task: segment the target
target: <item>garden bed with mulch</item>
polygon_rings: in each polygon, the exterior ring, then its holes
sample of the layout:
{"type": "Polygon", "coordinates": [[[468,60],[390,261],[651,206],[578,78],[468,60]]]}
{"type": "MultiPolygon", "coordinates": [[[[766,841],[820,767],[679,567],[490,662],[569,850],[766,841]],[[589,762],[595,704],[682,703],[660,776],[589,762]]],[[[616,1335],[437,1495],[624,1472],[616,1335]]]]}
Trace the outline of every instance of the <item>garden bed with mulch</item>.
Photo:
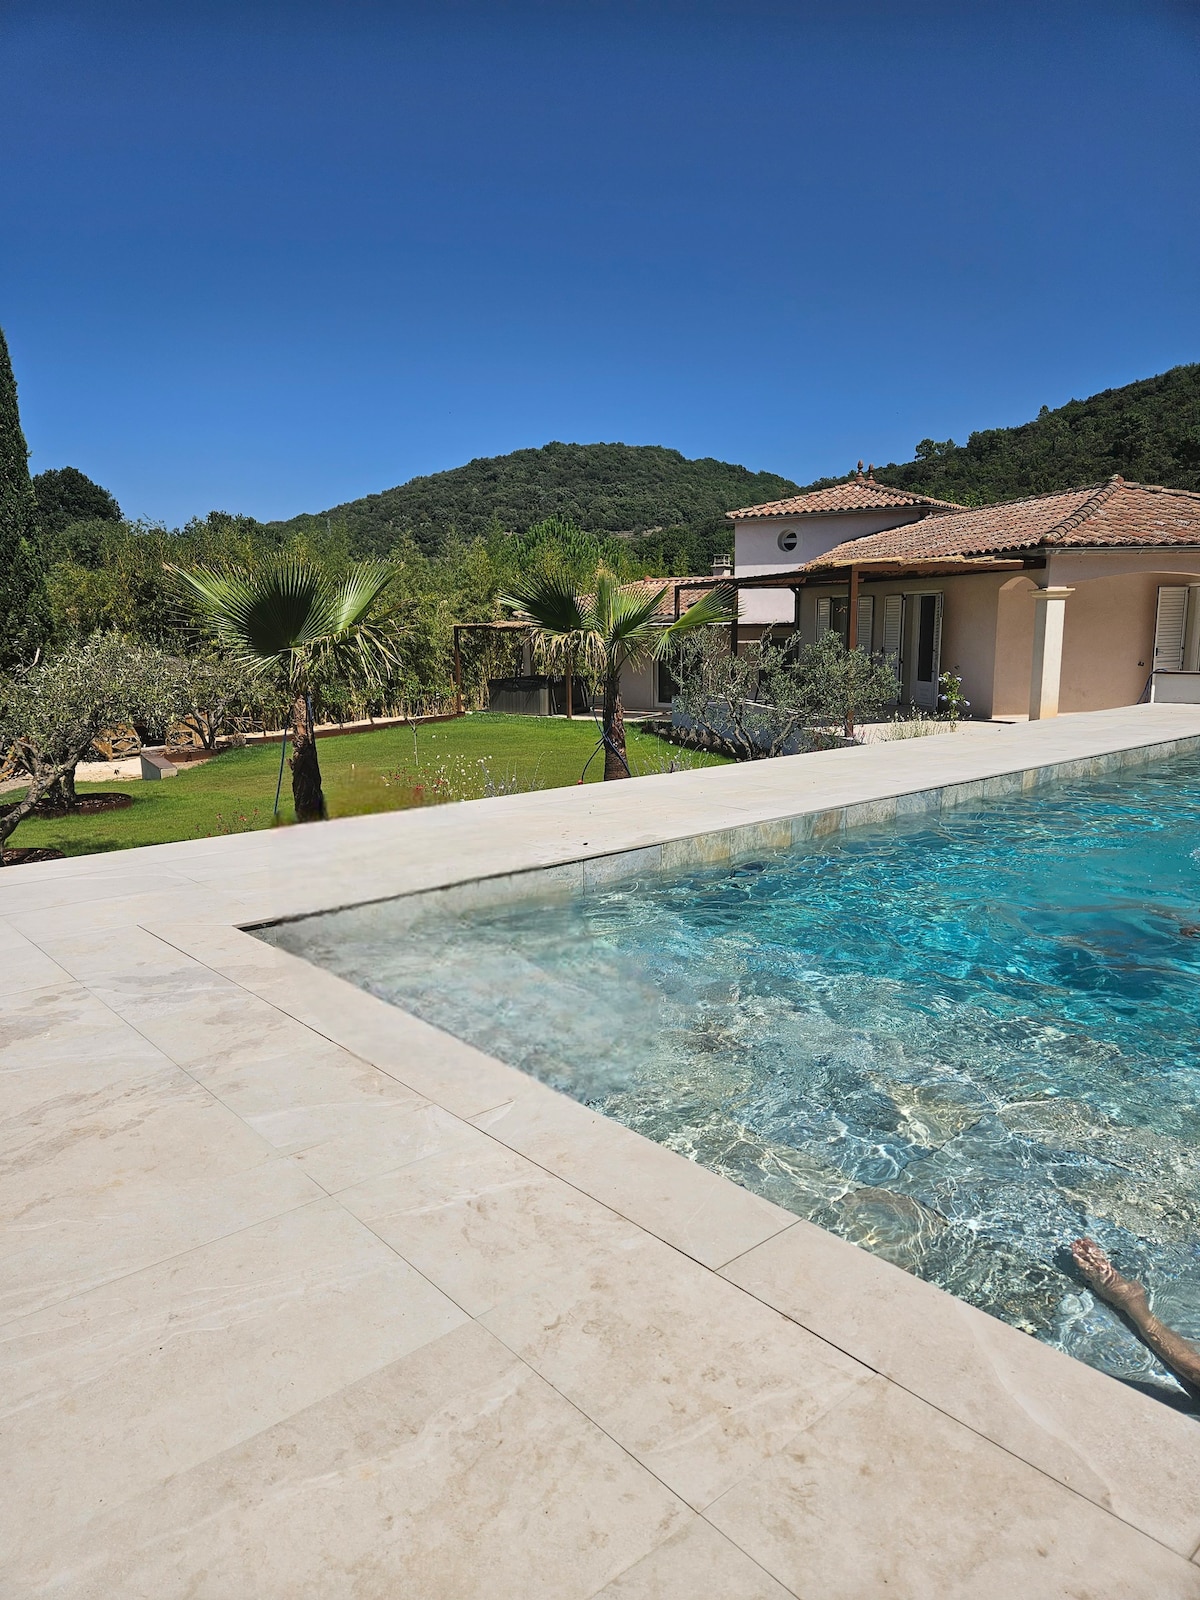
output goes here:
{"type": "Polygon", "coordinates": [[[65,852],[55,848],[43,847],[45,848],[17,848],[7,849],[2,852],[2,864],[4,868],[24,864],[31,864],[37,862],[65,859],[65,852]]]}
{"type": "MultiPolygon", "coordinates": [[[[103,791],[79,796],[73,808],[68,808],[41,803],[30,814],[39,818],[61,818],[67,816],[87,816],[127,808],[133,804],[133,798],[125,793],[103,791]]],[[[4,815],[13,810],[14,806],[0,806],[0,815],[4,815]]]]}

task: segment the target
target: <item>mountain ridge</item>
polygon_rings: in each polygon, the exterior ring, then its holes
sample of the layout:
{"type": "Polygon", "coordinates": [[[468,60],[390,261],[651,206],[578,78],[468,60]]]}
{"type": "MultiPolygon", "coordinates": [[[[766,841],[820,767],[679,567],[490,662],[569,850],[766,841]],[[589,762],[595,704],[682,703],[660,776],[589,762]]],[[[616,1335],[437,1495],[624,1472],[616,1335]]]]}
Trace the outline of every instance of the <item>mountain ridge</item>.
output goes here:
{"type": "MultiPolygon", "coordinates": [[[[732,531],[725,512],[848,481],[852,474],[820,478],[802,488],[786,477],[707,457],[690,459],[668,446],[552,443],[471,461],[323,511],[265,524],[276,536],[321,532],[336,520],[355,555],[384,554],[407,536],[430,555],[454,535],[466,540],[496,532],[520,532],[551,515],[571,521],[592,533],[621,535],[669,573],[706,571],[714,553],[729,548],[732,531]]],[[[1195,362],[1041,412],[1027,423],[972,432],[965,444],[925,439],[917,445],[913,460],[874,467],[877,482],[966,505],[980,505],[1102,481],[1116,473],[1138,481],[1200,491],[1200,364],[1195,362]]]]}

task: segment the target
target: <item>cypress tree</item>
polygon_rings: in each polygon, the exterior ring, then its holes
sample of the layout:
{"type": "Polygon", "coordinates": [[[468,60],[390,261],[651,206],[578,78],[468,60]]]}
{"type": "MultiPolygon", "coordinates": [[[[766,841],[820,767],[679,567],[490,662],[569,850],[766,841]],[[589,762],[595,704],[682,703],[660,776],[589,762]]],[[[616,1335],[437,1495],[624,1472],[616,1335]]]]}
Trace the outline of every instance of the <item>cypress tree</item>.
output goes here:
{"type": "Polygon", "coordinates": [[[39,546],[36,500],[28,468],[28,451],[20,422],[15,381],[4,333],[0,329],[0,669],[31,661],[36,649],[45,642],[51,630],[44,564],[39,546]]]}

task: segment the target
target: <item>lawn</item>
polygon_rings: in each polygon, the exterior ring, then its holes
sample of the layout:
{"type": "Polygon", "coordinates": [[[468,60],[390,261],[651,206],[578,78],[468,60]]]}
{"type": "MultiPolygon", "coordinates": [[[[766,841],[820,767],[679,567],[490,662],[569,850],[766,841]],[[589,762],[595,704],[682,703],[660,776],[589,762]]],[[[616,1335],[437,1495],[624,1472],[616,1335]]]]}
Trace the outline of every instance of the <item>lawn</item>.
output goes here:
{"type": "MultiPolygon", "coordinates": [[[[576,783],[598,739],[594,722],[478,714],[414,729],[401,727],[320,740],[319,752],[330,816],[341,817],[576,783]]],[[[87,817],[28,820],[10,837],[10,847],[54,847],[76,855],[270,827],[281,754],[278,744],[234,750],[164,781],[80,785],[79,793],[120,791],[133,797],[129,808],[87,817]]],[[[629,760],[635,776],[724,763],[723,757],[678,748],[631,726],[627,731],[629,760]]],[[[293,822],[289,772],[285,768],[279,821],[293,822]]],[[[602,778],[602,758],[597,754],[586,775],[589,782],[602,778]]]]}

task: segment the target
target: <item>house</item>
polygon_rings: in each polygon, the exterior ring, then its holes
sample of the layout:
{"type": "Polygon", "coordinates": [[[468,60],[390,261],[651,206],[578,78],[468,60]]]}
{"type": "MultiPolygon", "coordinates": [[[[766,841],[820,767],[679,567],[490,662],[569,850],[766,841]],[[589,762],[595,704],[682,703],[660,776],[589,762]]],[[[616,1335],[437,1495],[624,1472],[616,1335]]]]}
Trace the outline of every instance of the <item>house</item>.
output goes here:
{"type": "Polygon", "coordinates": [[[973,509],[936,509],[882,531],[856,535],[815,553],[795,571],[735,577],[743,596],[768,594],[790,617],[789,630],[808,643],[831,627],[846,639],[887,655],[895,664],[906,702],[932,709],[937,703],[939,673],[947,668],[959,673],[974,716],[1036,718],[1134,704],[1146,697],[1200,700],[1200,494],[1126,482],[1118,475],[1101,484],[973,509]]]}
{"type": "MultiPolygon", "coordinates": [[[[845,542],[906,525],[932,515],[961,509],[952,503],[875,483],[871,468],[864,477],[860,461],[858,473],[850,482],[777,501],[727,512],[734,530],[734,576],[739,579],[800,570],[816,557],[845,542]]],[[[741,637],[759,637],[763,628],[793,622],[792,598],[769,589],[743,591],[739,612],[741,637]]]]}

